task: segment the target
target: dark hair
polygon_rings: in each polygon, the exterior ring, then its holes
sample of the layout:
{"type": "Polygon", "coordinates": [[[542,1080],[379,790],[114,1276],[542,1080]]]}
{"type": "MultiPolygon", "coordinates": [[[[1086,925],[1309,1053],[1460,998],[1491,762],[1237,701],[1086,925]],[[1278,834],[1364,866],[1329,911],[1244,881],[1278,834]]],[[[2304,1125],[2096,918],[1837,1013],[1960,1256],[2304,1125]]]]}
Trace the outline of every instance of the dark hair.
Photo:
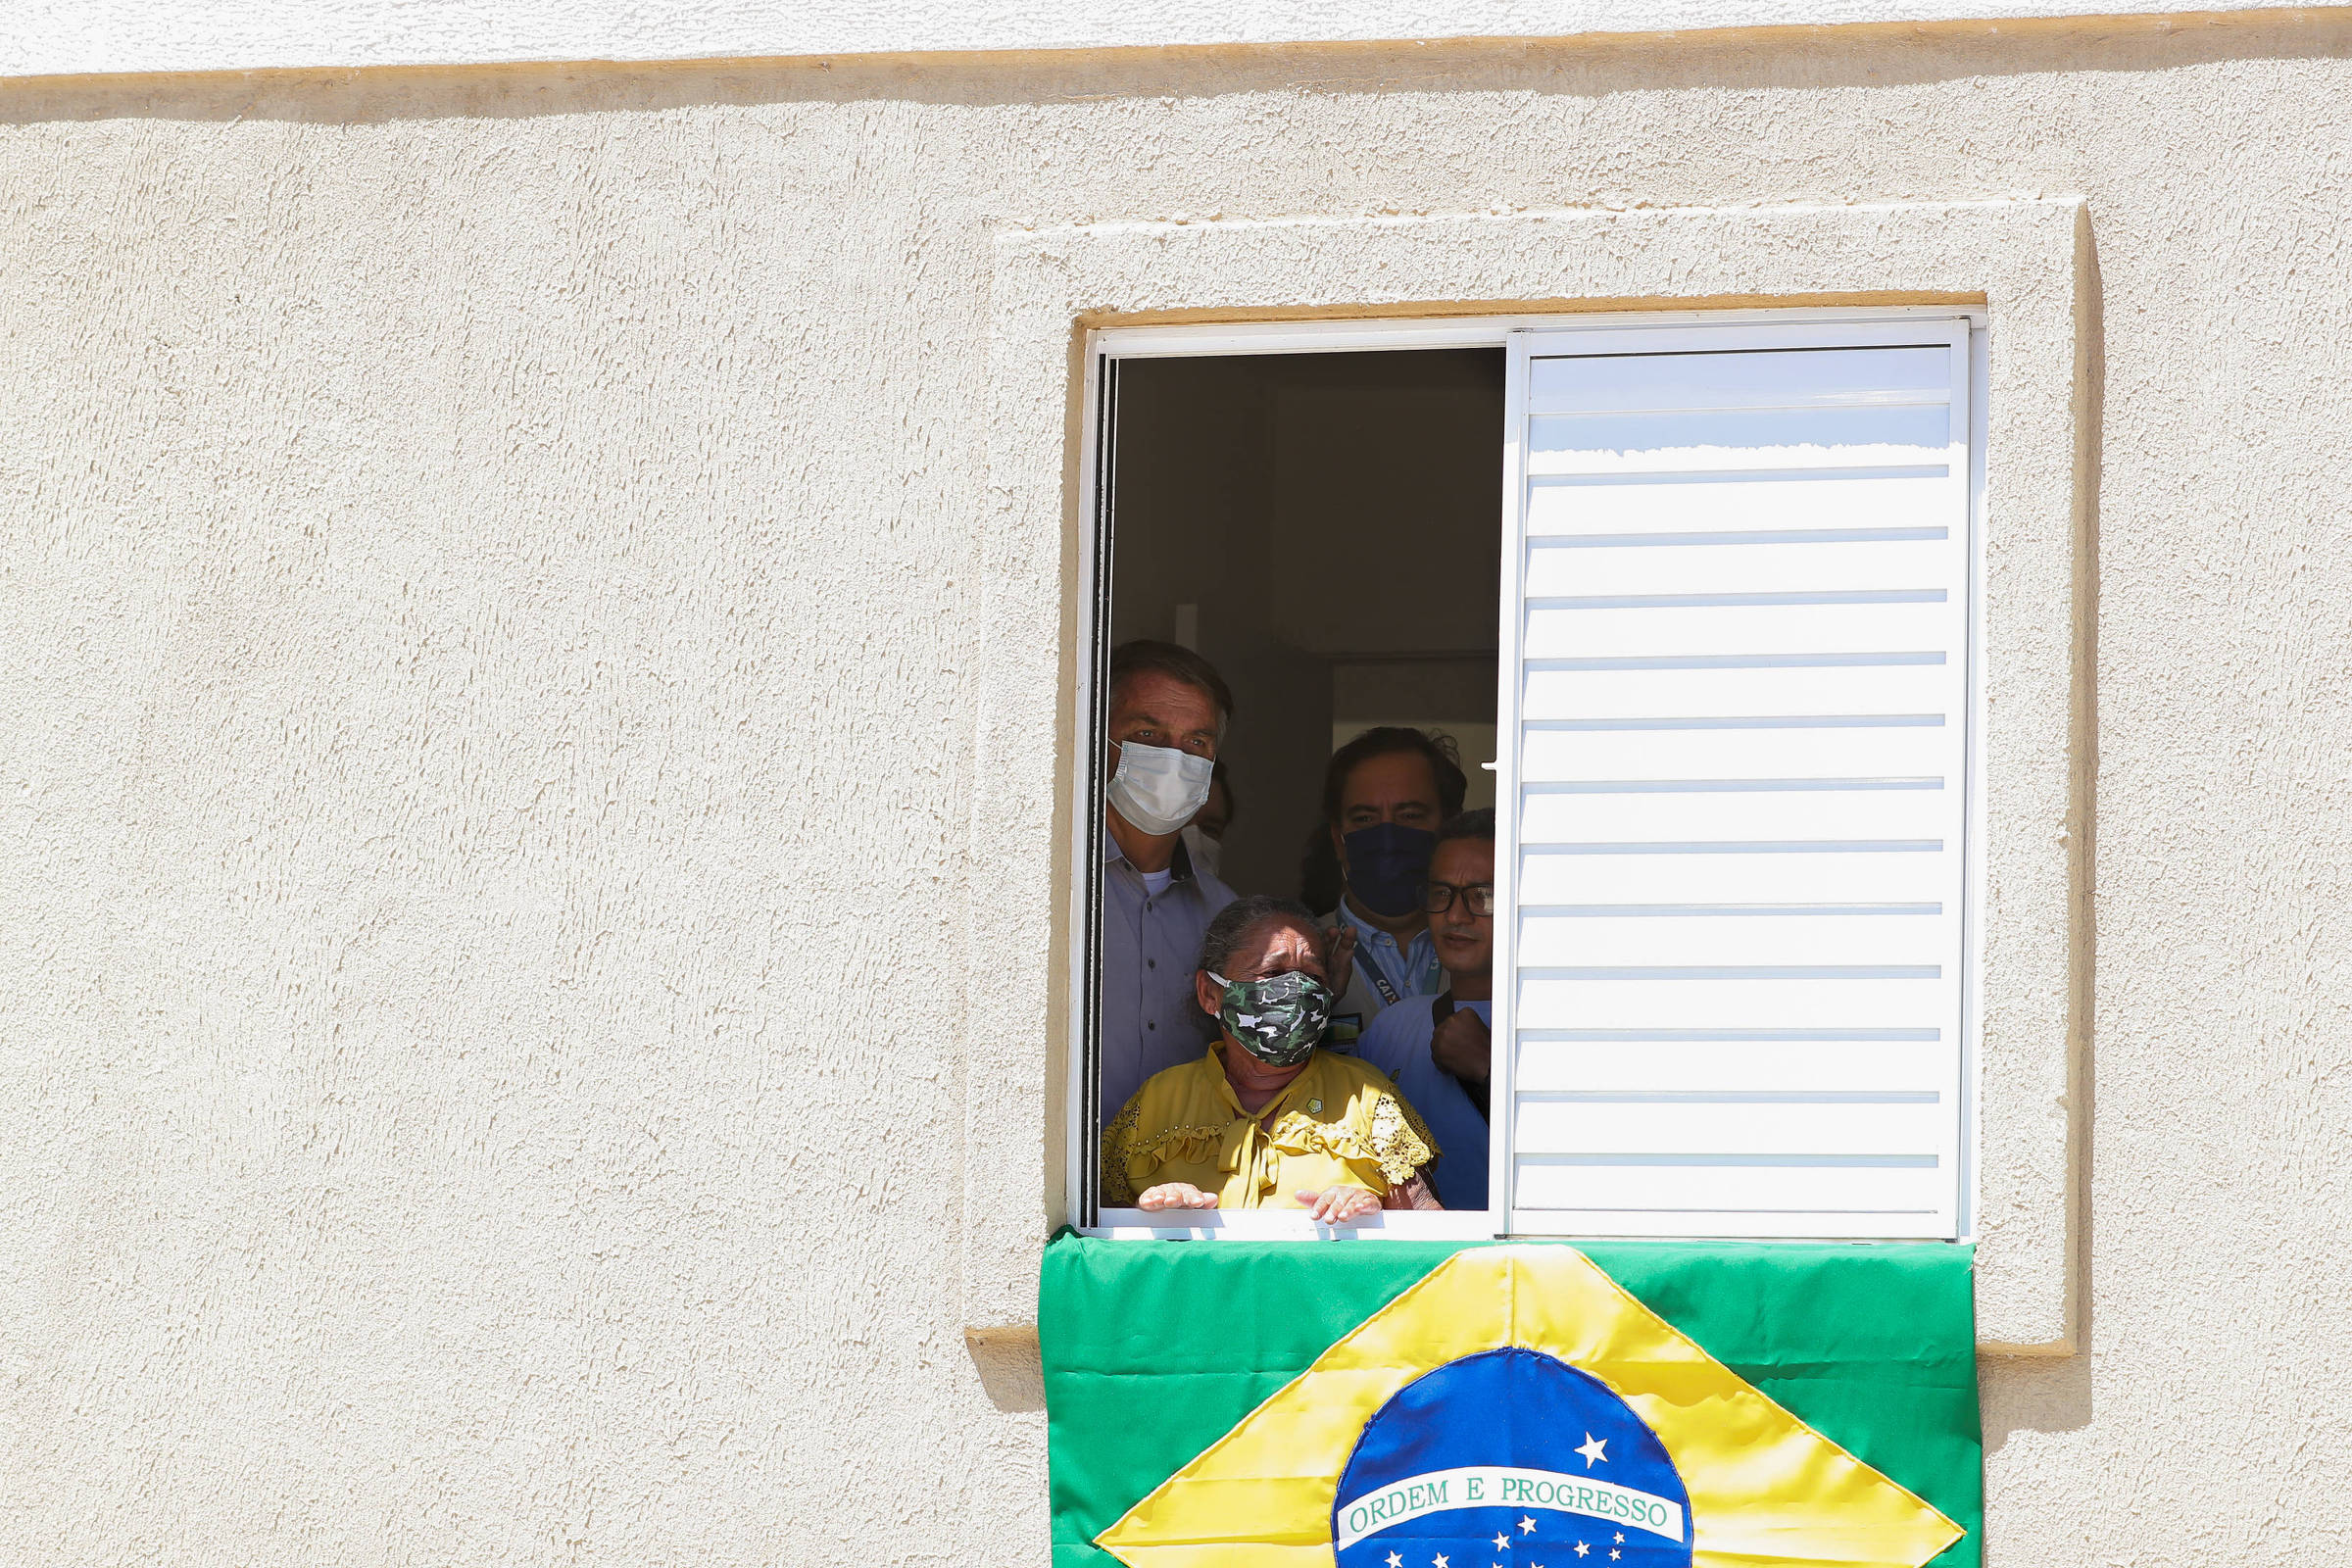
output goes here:
{"type": "Polygon", "coordinates": [[[1460,811],[1468,784],[1452,738],[1403,726],[1379,726],[1360,733],[1333,754],[1327,766],[1323,791],[1323,814],[1328,823],[1339,824],[1347,780],[1359,764],[1377,757],[1404,754],[1420,755],[1429,763],[1438,787],[1441,818],[1450,818],[1460,811]]]}
{"type": "Polygon", "coordinates": [[[1204,933],[1196,967],[1215,973],[1224,973],[1234,954],[1251,932],[1272,919],[1292,920],[1311,931],[1321,931],[1320,919],[1301,903],[1278,896],[1258,894],[1241,897],[1214,915],[1204,933]]]}
{"type": "Polygon", "coordinates": [[[1212,790],[1220,786],[1224,789],[1227,803],[1226,821],[1228,828],[1238,816],[1238,797],[1233,788],[1230,767],[1224,759],[1218,759],[1213,764],[1211,784],[1212,790]]]}
{"type": "Polygon", "coordinates": [[[1309,906],[1319,909],[1335,909],[1344,892],[1345,884],[1344,873],[1327,825],[1319,822],[1308,832],[1299,867],[1300,899],[1309,906]]]}
{"type": "Polygon", "coordinates": [[[1494,841],[1495,818],[1494,808],[1485,808],[1461,812],[1447,819],[1437,832],[1436,843],[1441,844],[1452,840],[1462,839],[1494,841]]]}
{"type": "Polygon", "coordinates": [[[1110,654],[1105,690],[1107,700],[1114,705],[1121,685],[1136,675],[1158,672],[1197,689],[1208,696],[1216,708],[1220,726],[1231,719],[1234,705],[1231,691],[1212,664],[1197,653],[1178,644],[1140,638],[1121,645],[1110,654]]]}

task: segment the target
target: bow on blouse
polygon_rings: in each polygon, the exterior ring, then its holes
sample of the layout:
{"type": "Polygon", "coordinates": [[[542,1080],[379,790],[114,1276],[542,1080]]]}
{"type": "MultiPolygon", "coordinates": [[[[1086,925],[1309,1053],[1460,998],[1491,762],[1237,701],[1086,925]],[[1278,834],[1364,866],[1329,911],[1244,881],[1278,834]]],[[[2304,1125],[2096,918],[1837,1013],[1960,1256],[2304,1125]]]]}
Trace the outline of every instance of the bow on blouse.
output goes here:
{"type": "Polygon", "coordinates": [[[1275,1196],[1282,1157],[1320,1153],[1349,1165],[1374,1163],[1372,1153],[1346,1132],[1297,1112],[1286,1112],[1267,1130],[1253,1118],[1244,1117],[1224,1128],[1218,1151],[1218,1170],[1229,1177],[1247,1171],[1258,1200],[1275,1196]]]}

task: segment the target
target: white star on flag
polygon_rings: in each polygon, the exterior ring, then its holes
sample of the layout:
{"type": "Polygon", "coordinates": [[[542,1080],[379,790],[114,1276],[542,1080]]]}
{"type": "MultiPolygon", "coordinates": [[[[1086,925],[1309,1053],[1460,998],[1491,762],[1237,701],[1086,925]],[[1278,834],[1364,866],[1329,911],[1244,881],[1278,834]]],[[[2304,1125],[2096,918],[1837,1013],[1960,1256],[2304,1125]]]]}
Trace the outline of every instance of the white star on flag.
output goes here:
{"type": "Polygon", "coordinates": [[[1509,1538],[1504,1534],[1498,1533],[1494,1540],[1494,1546],[1497,1551],[1507,1550],[1510,1545],[1509,1538]]]}
{"type": "Polygon", "coordinates": [[[1615,1533],[1614,1539],[1617,1544],[1622,1544],[1626,1539],[1622,1532],[1615,1533]]]}
{"type": "Polygon", "coordinates": [[[1589,1470],[1595,1461],[1606,1461],[1605,1449],[1606,1440],[1597,1440],[1588,1431],[1585,1444],[1573,1450],[1585,1457],[1589,1470]]]}
{"type": "Polygon", "coordinates": [[[1531,1517],[1523,1515],[1519,1523],[1519,1527],[1523,1534],[1531,1534],[1536,1530],[1536,1524],[1531,1517]]]}
{"type": "Polygon", "coordinates": [[[1621,1558],[1621,1552],[1616,1549],[1612,1548],[1609,1554],[1612,1561],[1621,1558]]]}
{"type": "Polygon", "coordinates": [[[1433,1568],[1448,1568],[1448,1558],[1444,1554],[1435,1554],[1433,1568]]]}
{"type": "Polygon", "coordinates": [[[1402,1560],[1399,1554],[1392,1550],[1387,1556],[1387,1568],[1402,1568],[1402,1560]]]}
{"type": "Polygon", "coordinates": [[[1589,1555],[1589,1547],[1586,1543],[1580,1542],[1575,1544],[1575,1550],[1580,1558],[1589,1555]]]}

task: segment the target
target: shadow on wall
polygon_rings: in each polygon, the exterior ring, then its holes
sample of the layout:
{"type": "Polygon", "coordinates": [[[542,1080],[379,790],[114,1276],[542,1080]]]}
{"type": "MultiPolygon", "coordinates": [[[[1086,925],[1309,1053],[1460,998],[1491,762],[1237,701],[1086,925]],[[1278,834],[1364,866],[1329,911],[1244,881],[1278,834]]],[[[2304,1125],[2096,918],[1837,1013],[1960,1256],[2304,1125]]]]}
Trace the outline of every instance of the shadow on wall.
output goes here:
{"type": "Polygon", "coordinates": [[[1997,1454],[2017,1433],[2066,1433],[2088,1427],[2092,1411],[2092,1391],[2089,1354],[2080,1350],[2069,1357],[1991,1356],[1981,1360],[1979,1376],[1984,1443],[1988,1455],[1997,1454]]]}
{"type": "Polygon", "coordinates": [[[965,1330],[965,1343],[983,1389],[992,1405],[1002,1413],[1041,1412],[1045,1406],[1040,1344],[1033,1329],[965,1330]]]}
{"type": "Polygon", "coordinates": [[[1827,48],[1815,27],[1759,28],[1544,42],[1381,43],[867,56],[665,65],[584,63],[202,73],[176,76],[52,76],[0,85],[0,123],[136,119],[349,124],[409,120],[649,113],[693,106],[880,101],[956,106],[1218,96],[1298,88],[1324,94],[1457,91],[1590,97],[1637,90],[1878,87],[2079,72],[2147,73],[2243,59],[2352,59],[2352,27],[2335,10],[2273,14],[1843,26],[1827,48]]]}

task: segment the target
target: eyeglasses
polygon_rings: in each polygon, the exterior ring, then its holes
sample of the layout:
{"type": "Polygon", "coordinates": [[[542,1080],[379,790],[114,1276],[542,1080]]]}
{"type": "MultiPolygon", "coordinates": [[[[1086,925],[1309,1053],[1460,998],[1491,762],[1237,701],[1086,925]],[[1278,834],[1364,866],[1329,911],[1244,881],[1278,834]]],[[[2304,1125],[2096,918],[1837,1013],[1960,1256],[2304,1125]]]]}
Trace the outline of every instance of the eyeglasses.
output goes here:
{"type": "Polygon", "coordinates": [[[1474,916],[1487,916],[1493,913],[1493,887],[1491,883],[1472,884],[1457,888],[1440,881],[1426,884],[1423,897],[1423,906],[1426,912],[1433,914],[1442,913],[1451,907],[1458,894],[1469,913],[1474,916]]]}

